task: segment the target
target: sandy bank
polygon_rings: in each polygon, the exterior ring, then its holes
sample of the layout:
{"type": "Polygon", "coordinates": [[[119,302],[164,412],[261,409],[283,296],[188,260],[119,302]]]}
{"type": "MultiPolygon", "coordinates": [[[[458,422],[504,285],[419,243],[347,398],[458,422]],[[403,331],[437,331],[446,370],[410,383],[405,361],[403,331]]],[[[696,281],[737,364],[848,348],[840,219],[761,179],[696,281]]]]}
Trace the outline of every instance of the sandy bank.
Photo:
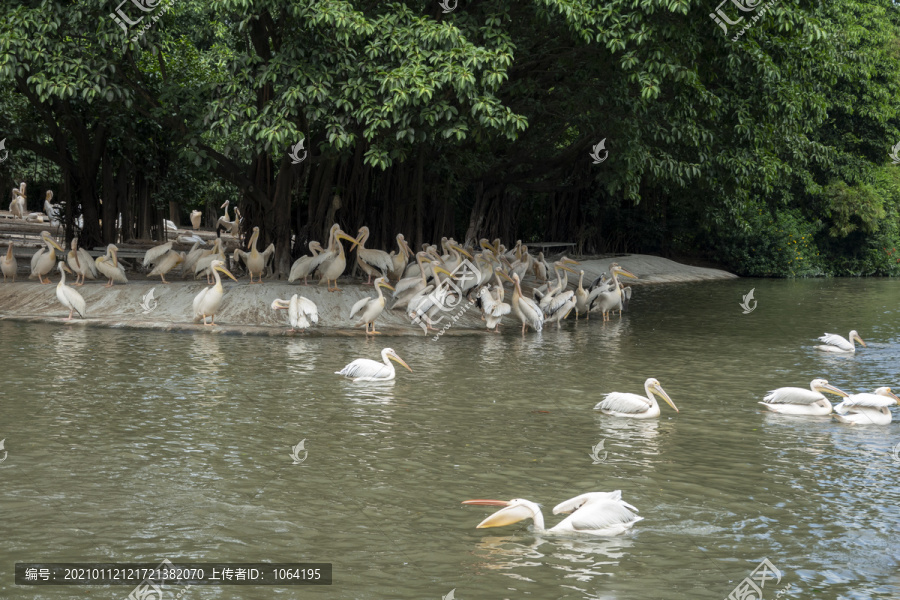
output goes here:
{"type": "MultiPolygon", "coordinates": [[[[226,279],[224,301],[214,327],[191,323],[193,297],[206,286],[205,280],[184,282],[172,276],[173,283],[164,286],[158,279],[148,280],[129,272],[130,283],[106,288],[102,282],[90,281],[78,289],[87,303],[87,319],[75,319],[66,325],[151,329],[165,331],[202,331],[223,334],[286,335],[324,336],[331,335],[364,335],[362,327],[353,329],[349,314],[354,303],[362,297],[375,295],[371,287],[344,279],[340,283],[341,291],[330,293],[322,286],[314,284],[306,286],[271,280],[251,285],[245,277],[235,283],[226,279]],[[295,293],[307,297],[318,305],[319,324],[302,333],[290,334],[286,311],[272,311],[270,305],[274,298],[288,299],[295,293]],[[142,304],[143,297],[154,288],[155,306],[148,312],[142,304]]],[[[735,278],[732,274],[720,270],[687,266],[662,258],[644,255],[630,255],[609,259],[584,261],[576,270],[585,269],[585,286],[615,261],[641,278],[628,283],[635,286],[647,284],[735,278]]],[[[0,285],[0,320],[62,323],[68,313],[56,299],[57,276],[51,286],[24,279],[0,285]]],[[[377,330],[387,335],[426,335],[420,327],[411,323],[405,312],[386,310],[376,322],[377,330]]],[[[444,335],[486,333],[478,309],[472,306],[463,312],[444,335]]],[[[501,329],[518,328],[518,321],[508,317],[501,329]]],[[[533,281],[529,278],[524,286],[527,294],[533,281]]],[[[461,312],[457,310],[446,314],[453,316],[461,312]]],[[[574,283],[570,277],[570,287],[577,284],[577,276],[574,283]]]]}

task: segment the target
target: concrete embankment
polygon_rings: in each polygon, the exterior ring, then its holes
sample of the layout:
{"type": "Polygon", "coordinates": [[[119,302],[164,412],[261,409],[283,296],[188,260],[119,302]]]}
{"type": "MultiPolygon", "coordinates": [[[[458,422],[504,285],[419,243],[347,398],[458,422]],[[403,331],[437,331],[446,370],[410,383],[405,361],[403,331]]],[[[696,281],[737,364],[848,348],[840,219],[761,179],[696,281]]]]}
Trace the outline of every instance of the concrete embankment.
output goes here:
{"type": "MultiPolygon", "coordinates": [[[[129,273],[129,283],[106,288],[102,282],[92,281],[77,289],[85,299],[87,306],[87,319],[77,318],[64,324],[78,326],[87,325],[172,331],[200,331],[218,333],[268,335],[285,335],[289,326],[286,311],[274,311],[269,307],[274,298],[288,299],[294,294],[301,294],[317,304],[320,322],[307,331],[292,335],[364,335],[362,326],[353,329],[349,314],[354,303],[363,297],[376,295],[371,287],[347,280],[340,280],[340,292],[328,292],[324,285],[311,284],[307,286],[271,280],[251,285],[245,276],[237,283],[225,278],[225,296],[214,327],[192,322],[192,300],[206,285],[205,280],[183,282],[173,273],[168,279],[174,282],[165,286],[157,279],[148,280],[139,275],[129,273]],[[147,305],[142,301],[152,288],[154,299],[147,305]]],[[[583,261],[575,270],[585,270],[585,287],[607,268],[610,262],[617,262],[640,278],[626,282],[634,286],[651,284],[735,278],[733,274],[720,270],[688,266],[658,257],[643,255],[628,255],[614,258],[583,261]]],[[[62,323],[68,313],[56,298],[57,276],[51,285],[21,278],[14,283],[0,284],[0,320],[62,323]]],[[[486,332],[478,310],[464,302],[459,308],[445,313],[445,320],[436,326],[441,328],[453,317],[459,315],[444,335],[459,335],[486,332]]],[[[377,330],[387,335],[425,335],[423,329],[412,323],[404,311],[386,309],[376,322],[377,330]]],[[[510,314],[501,328],[519,327],[519,322],[510,314]]],[[[524,290],[529,296],[532,279],[528,277],[524,290]]],[[[570,279],[570,288],[577,283],[577,275],[570,279]]]]}

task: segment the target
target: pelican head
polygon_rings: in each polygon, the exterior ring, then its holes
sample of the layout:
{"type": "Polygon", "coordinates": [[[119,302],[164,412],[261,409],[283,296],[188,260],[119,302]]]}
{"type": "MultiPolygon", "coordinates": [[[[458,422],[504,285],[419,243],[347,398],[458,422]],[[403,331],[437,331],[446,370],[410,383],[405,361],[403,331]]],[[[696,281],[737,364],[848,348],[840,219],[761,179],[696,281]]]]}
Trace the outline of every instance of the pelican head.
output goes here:
{"type": "Polygon", "coordinates": [[[448,247],[452,248],[461,254],[471,259],[473,258],[471,254],[466,250],[454,242],[448,242],[448,247]]]}
{"type": "Polygon", "coordinates": [[[230,200],[226,200],[220,207],[220,208],[224,208],[230,205],[230,200]]]}
{"type": "Polygon", "coordinates": [[[560,260],[559,262],[566,264],[573,265],[579,265],[581,264],[577,261],[573,259],[563,256],[560,260]]]}
{"type": "Polygon", "coordinates": [[[446,275],[450,278],[454,277],[452,273],[447,270],[436,261],[432,261],[432,269],[434,273],[442,273],[446,275]]]}
{"type": "Polygon", "coordinates": [[[827,380],[821,379],[814,379],[810,385],[810,390],[821,393],[830,393],[842,397],[848,397],[847,393],[829,384],[827,380]]]}
{"type": "Polygon", "coordinates": [[[874,392],[875,394],[891,398],[897,403],[900,404],[900,398],[892,392],[890,387],[879,387],[874,392]]]}
{"type": "Polygon", "coordinates": [[[340,229],[338,225],[332,226],[338,228],[335,234],[338,239],[343,239],[343,240],[351,242],[351,250],[357,246],[361,242],[359,240],[348,235],[340,229]]]}
{"type": "Polygon", "coordinates": [[[540,507],[536,503],[523,499],[518,498],[507,501],[480,499],[463,501],[462,505],[497,506],[504,507],[486,518],[475,527],[477,528],[485,528],[506,526],[530,518],[534,518],[536,514],[540,513],[540,507]]]}
{"type": "Polygon", "coordinates": [[[856,330],[852,330],[849,334],[850,341],[852,344],[854,340],[858,342],[864,347],[866,347],[866,343],[861,338],[856,330]]]}
{"type": "Polygon", "coordinates": [[[645,389],[648,394],[653,394],[660,397],[672,407],[676,412],[680,412],[674,404],[672,400],[664,390],[658,380],[654,378],[648,378],[645,383],[645,389]]]}
{"type": "Polygon", "coordinates": [[[248,240],[247,250],[250,250],[253,245],[253,242],[259,237],[260,231],[259,226],[253,226],[252,232],[249,242],[248,240]]]}
{"type": "MultiPolygon", "coordinates": [[[[75,274],[73,272],[64,262],[60,261],[58,264],[58,269],[60,273],[67,272],[71,274],[75,274]]],[[[889,392],[889,388],[881,388],[884,389],[888,389],[889,392]]]]}
{"type": "Polygon", "coordinates": [[[400,364],[406,368],[411,372],[413,371],[409,366],[393,349],[389,348],[385,348],[382,352],[384,356],[397,363],[400,364]]]}
{"type": "Polygon", "coordinates": [[[63,251],[63,248],[58,245],[52,238],[49,232],[45,231],[41,232],[41,237],[44,242],[50,245],[57,250],[63,251]]]}
{"type": "Polygon", "coordinates": [[[638,277],[632,273],[619,266],[616,262],[610,265],[610,272],[613,274],[620,275],[634,279],[638,279],[638,277]]]}
{"type": "Polygon", "coordinates": [[[379,277],[374,281],[374,285],[382,287],[390,290],[395,292],[395,288],[383,277],[379,277]]]}
{"type": "Polygon", "coordinates": [[[226,275],[235,281],[238,281],[233,274],[225,267],[224,261],[218,260],[213,260],[210,265],[211,269],[217,271],[226,275]]]}
{"type": "Polygon", "coordinates": [[[515,282],[505,271],[502,267],[498,266],[499,267],[495,267],[494,271],[500,276],[510,282],[514,284],[515,284],[515,282]]]}
{"type": "MultiPolygon", "coordinates": [[[[568,264],[563,261],[557,261],[554,266],[558,268],[574,274],[577,273],[577,272],[568,266],[566,265],[568,264]]],[[[573,264],[577,264],[579,263],[575,263],[573,264]]]]}

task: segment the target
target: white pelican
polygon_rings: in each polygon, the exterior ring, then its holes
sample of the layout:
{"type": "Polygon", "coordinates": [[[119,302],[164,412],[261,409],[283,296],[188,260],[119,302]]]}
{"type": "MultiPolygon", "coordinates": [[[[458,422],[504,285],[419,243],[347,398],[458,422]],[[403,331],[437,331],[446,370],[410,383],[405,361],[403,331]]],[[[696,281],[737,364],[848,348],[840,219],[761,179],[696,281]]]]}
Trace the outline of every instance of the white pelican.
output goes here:
{"type": "Polygon", "coordinates": [[[154,268],[148,275],[148,277],[156,276],[160,276],[163,284],[167,284],[171,282],[165,281],[165,275],[179,264],[184,262],[185,258],[185,253],[181,252],[177,252],[173,250],[169,250],[162,257],[158,259],[154,268]]]}
{"type": "Polygon", "coordinates": [[[414,253],[406,242],[403,233],[398,233],[396,237],[399,252],[395,254],[393,250],[389,255],[391,259],[392,267],[389,276],[391,280],[399,281],[402,277],[410,258],[414,253]]]}
{"type": "Polygon", "coordinates": [[[624,300],[624,293],[621,289],[618,280],[619,275],[637,279],[637,276],[622,268],[616,262],[610,265],[611,280],[607,288],[602,284],[589,294],[589,311],[600,309],[604,321],[609,321],[609,312],[613,310],[619,310],[620,318],[624,300]]]}
{"type": "Polygon", "coordinates": [[[13,187],[13,198],[9,207],[9,212],[12,212],[13,217],[24,218],[27,211],[26,204],[26,198],[24,194],[24,181],[21,188],[23,189],[17,190],[13,187]]]}
{"type": "Polygon", "coordinates": [[[659,394],[676,412],[680,412],[671,399],[661,386],[660,382],[654,378],[648,378],[645,382],[644,388],[646,393],[646,397],[636,394],[615,392],[607,394],[603,400],[593,407],[608,415],[641,419],[658,417],[660,413],[660,408],[654,396],[659,394]]]}
{"type": "Polygon", "coordinates": [[[577,321],[581,313],[585,314],[589,317],[589,292],[583,288],[584,271],[581,269],[578,286],[575,290],[576,306],[575,304],[576,320],[577,321]]]}
{"type": "Polygon", "coordinates": [[[70,272],[77,276],[75,286],[83,285],[86,277],[94,280],[98,273],[94,260],[88,252],[84,249],[79,249],[77,237],[73,237],[71,244],[71,250],[67,253],[66,258],[67,265],[71,270],[70,272]]]}
{"type": "Polygon", "coordinates": [[[233,221],[230,220],[228,212],[230,201],[226,200],[220,207],[225,209],[225,214],[217,220],[215,229],[217,234],[223,230],[234,236],[239,235],[240,217],[240,211],[235,207],[235,217],[233,221]]]}
{"type": "Polygon", "coordinates": [[[118,248],[113,244],[108,244],[106,255],[95,259],[95,264],[99,272],[109,279],[105,287],[114,286],[114,282],[127,283],[127,279],[124,268],[118,261],[117,256],[118,248]]]}
{"type": "Polygon", "coordinates": [[[201,246],[205,246],[205,242],[201,240],[194,242],[192,247],[187,253],[184,260],[181,265],[182,275],[185,277],[193,272],[194,267],[197,261],[204,255],[205,251],[201,246]]]}
{"type": "Polygon", "coordinates": [[[495,268],[494,273],[497,283],[495,288],[491,290],[484,288],[480,294],[483,315],[487,328],[495,332],[499,333],[499,327],[503,316],[511,312],[511,308],[510,304],[503,302],[504,298],[504,289],[503,282],[499,280],[501,276],[512,281],[502,270],[499,266],[495,268]]]}
{"type": "Polygon", "coordinates": [[[217,238],[214,243],[212,249],[203,251],[203,254],[199,257],[194,265],[195,278],[199,278],[200,274],[205,274],[207,278],[207,283],[212,285],[212,270],[211,266],[212,262],[219,260],[225,263],[225,258],[224,247],[220,238],[217,238]]]}
{"type": "Polygon", "coordinates": [[[376,381],[386,381],[395,379],[395,368],[389,361],[395,361],[402,365],[412,372],[412,370],[396,353],[392,348],[384,348],[381,353],[383,363],[368,359],[357,359],[345,366],[342,370],[334,373],[351,379],[355,382],[376,381]]]}
{"type": "Polygon", "coordinates": [[[531,299],[524,297],[521,290],[519,275],[514,273],[512,276],[514,287],[511,307],[514,314],[519,318],[522,323],[522,334],[525,334],[526,325],[531,326],[536,332],[540,332],[543,326],[544,316],[538,305],[531,299]]]}
{"type": "Polygon", "coordinates": [[[56,293],[57,297],[64,307],[70,309],[70,313],[66,320],[72,320],[73,314],[76,310],[81,318],[85,318],[86,306],[84,298],[74,289],[65,285],[65,271],[72,272],[61,260],[58,264],[58,269],[60,273],[61,279],[57,286],[56,293]]]}
{"type": "Polygon", "coordinates": [[[370,236],[370,232],[368,226],[364,226],[359,228],[356,240],[356,257],[357,263],[363,271],[367,273],[368,277],[366,285],[371,285],[373,276],[381,276],[386,278],[393,268],[393,261],[388,253],[384,251],[375,249],[368,249],[363,246],[370,236]]]}
{"type": "Polygon", "coordinates": [[[634,514],[638,509],[621,500],[621,491],[608,492],[598,492],[583,494],[559,504],[553,510],[554,514],[574,512],[552,528],[545,529],[543,515],[539,505],[526,499],[514,499],[509,501],[487,500],[468,500],[461,504],[470,505],[503,506],[501,510],[491,515],[478,524],[476,528],[498,527],[512,524],[529,518],[533,519],[535,532],[557,534],[586,534],[600,536],[613,536],[622,534],[643,518],[634,514]]]}
{"type": "Polygon", "coordinates": [[[143,259],[142,264],[145,267],[156,262],[161,257],[171,250],[173,246],[174,241],[170,241],[164,244],[156,246],[147,250],[143,259]]]}
{"type": "Polygon", "coordinates": [[[354,326],[364,324],[366,328],[366,335],[372,335],[380,333],[375,330],[374,322],[377,317],[382,314],[385,306],[385,298],[381,288],[394,289],[387,281],[385,277],[378,277],[374,283],[378,296],[374,298],[368,297],[362,299],[355,303],[352,308],[350,314],[352,320],[358,313],[359,321],[354,326]],[[372,332],[368,331],[370,323],[372,327],[372,332]]]}
{"type": "Polygon", "coordinates": [[[893,416],[888,408],[900,403],[900,398],[893,394],[890,387],[881,387],[870,393],[852,394],[834,407],[835,417],[838,421],[857,424],[870,424],[883,425],[890,424],[893,416]]]}
{"type": "Polygon", "coordinates": [[[771,411],[782,414],[805,415],[827,415],[832,413],[833,406],[822,393],[826,392],[846,398],[848,394],[833,386],[823,379],[814,379],[810,384],[810,389],[787,387],[780,388],[770,391],[759,404],[766,406],[771,411]]]}
{"type": "MultiPolygon", "coordinates": [[[[344,272],[346,265],[346,258],[341,240],[352,242],[351,249],[356,246],[357,240],[349,236],[340,229],[338,225],[332,226],[332,239],[336,256],[332,259],[321,264],[318,270],[321,274],[321,279],[319,283],[325,281],[328,286],[327,288],[329,292],[338,291],[337,280],[344,272]],[[335,282],[334,289],[330,285],[331,280],[335,282]]],[[[329,247],[332,247],[330,242],[329,247]]]]}
{"type": "Polygon", "coordinates": [[[244,251],[239,248],[234,251],[234,260],[236,261],[240,258],[246,264],[247,270],[250,276],[250,283],[262,283],[262,274],[270,257],[275,253],[275,247],[273,243],[268,246],[264,252],[260,253],[257,249],[257,241],[260,234],[259,226],[255,226],[252,231],[251,237],[248,244],[249,253],[244,251]],[[254,273],[258,275],[258,281],[254,282],[253,279],[254,273]]]}
{"type": "Polygon", "coordinates": [[[854,342],[858,341],[864,348],[866,345],[856,330],[851,330],[847,340],[840,335],[827,333],[816,339],[828,345],[814,346],[817,350],[836,353],[855,353],[855,346],[854,342]]]}
{"type": "Polygon", "coordinates": [[[305,286],[307,283],[307,279],[312,272],[323,262],[330,257],[324,253],[324,249],[318,241],[311,241],[308,247],[313,256],[303,256],[297,259],[293,264],[290,271],[288,282],[291,283],[302,277],[305,286]]]}
{"type": "Polygon", "coordinates": [[[271,305],[272,310],[287,309],[291,326],[291,331],[308,329],[312,323],[318,323],[318,313],[316,304],[304,297],[294,294],[289,301],[281,299],[275,299],[271,305]]]}
{"type": "Polygon", "coordinates": [[[201,227],[202,212],[198,210],[193,210],[190,215],[190,220],[192,224],[192,230],[197,230],[201,227]]]}
{"type": "Polygon", "coordinates": [[[214,316],[221,304],[224,295],[224,291],[219,274],[220,272],[227,275],[237,282],[237,280],[224,266],[224,261],[215,260],[210,265],[215,281],[213,286],[205,288],[197,295],[193,301],[193,313],[195,321],[202,319],[203,324],[207,326],[206,319],[208,315],[211,319],[210,325],[215,325],[214,320],[214,316]]]}
{"type": "Polygon", "coordinates": [[[29,278],[38,277],[41,284],[50,283],[49,276],[46,282],[43,280],[43,276],[48,274],[52,270],[56,264],[56,250],[64,251],[51,237],[48,231],[43,231],[41,234],[42,241],[47,245],[47,249],[42,248],[34,254],[31,260],[31,273],[29,278]]]}
{"type": "Polygon", "coordinates": [[[51,224],[58,224],[60,217],[61,208],[59,204],[53,204],[51,201],[54,195],[51,190],[47,190],[44,205],[44,212],[50,220],[51,224]]]}
{"type": "Polygon", "coordinates": [[[6,255],[0,261],[0,269],[4,276],[4,282],[6,282],[7,277],[11,277],[14,283],[18,268],[17,261],[13,252],[13,243],[10,241],[6,255]]]}

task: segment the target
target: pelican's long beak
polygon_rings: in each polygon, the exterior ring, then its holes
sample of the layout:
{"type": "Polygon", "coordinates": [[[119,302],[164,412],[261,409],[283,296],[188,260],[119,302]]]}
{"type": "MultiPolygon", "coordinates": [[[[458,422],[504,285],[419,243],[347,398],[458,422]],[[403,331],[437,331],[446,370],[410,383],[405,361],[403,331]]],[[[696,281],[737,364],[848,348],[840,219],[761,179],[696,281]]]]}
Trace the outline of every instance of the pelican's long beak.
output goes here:
{"type": "Polygon", "coordinates": [[[72,270],[64,263],[59,263],[62,265],[62,269],[67,272],[71,274],[74,274],[72,270]]]}
{"type": "Polygon", "coordinates": [[[888,397],[893,398],[899,405],[900,403],[900,398],[896,395],[888,388],[887,393],[888,391],[888,397]]]}
{"type": "Polygon", "coordinates": [[[858,334],[854,334],[854,339],[860,343],[863,347],[867,347],[867,345],[866,344],[858,334]]]}
{"type": "Polygon", "coordinates": [[[395,288],[389,283],[385,281],[379,283],[379,286],[389,289],[392,291],[395,291],[395,288]]]}
{"type": "Polygon", "coordinates": [[[566,264],[578,265],[581,264],[577,261],[573,259],[571,259],[567,257],[563,257],[560,261],[566,264]]]}
{"type": "Polygon", "coordinates": [[[233,274],[227,269],[223,266],[216,266],[215,269],[216,270],[226,275],[232,279],[232,280],[237,281],[237,280],[233,274]]]}
{"type": "Polygon", "coordinates": [[[412,250],[408,244],[405,240],[401,240],[401,246],[404,248],[407,258],[413,257],[415,253],[412,250]]]}
{"type": "Polygon", "coordinates": [[[462,503],[468,505],[502,506],[503,508],[486,518],[475,527],[478,528],[485,528],[506,526],[533,517],[532,511],[522,505],[510,507],[508,501],[490,500],[470,500],[462,503]]]}
{"type": "Polygon", "coordinates": [[[58,244],[52,239],[52,238],[49,237],[45,238],[47,242],[53,246],[56,250],[63,251],[63,248],[58,244]]]}
{"type": "Polygon", "coordinates": [[[496,271],[500,276],[504,278],[511,283],[514,283],[513,279],[508,275],[502,269],[496,271]]]}
{"type": "Polygon", "coordinates": [[[452,278],[453,278],[453,274],[444,268],[440,266],[437,266],[432,268],[433,271],[443,273],[452,278]]]}
{"type": "Polygon", "coordinates": [[[564,264],[560,266],[561,269],[569,272],[575,274],[577,274],[577,272],[564,264]]]}
{"type": "Polygon", "coordinates": [[[456,244],[449,244],[450,247],[456,250],[470,259],[473,259],[473,256],[466,250],[460,246],[456,244]]]}
{"type": "Polygon", "coordinates": [[[674,404],[671,399],[659,384],[653,386],[653,391],[668,403],[676,412],[680,412],[674,404]]]}
{"type": "Polygon", "coordinates": [[[389,354],[388,357],[392,360],[400,364],[406,368],[411,372],[412,372],[412,370],[406,362],[397,355],[395,354],[389,354]]]}
{"type": "Polygon", "coordinates": [[[117,249],[111,249],[110,252],[111,255],[113,260],[113,266],[117,268],[118,268],[117,249]]]}
{"type": "Polygon", "coordinates": [[[618,266],[615,270],[617,274],[622,275],[629,278],[638,279],[638,277],[632,273],[618,266]]]}
{"type": "Polygon", "coordinates": [[[494,251],[494,248],[487,240],[483,239],[479,242],[480,247],[484,249],[494,251]]]}
{"type": "Polygon", "coordinates": [[[343,232],[344,231],[339,231],[336,236],[338,239],[342,239],[351,242],[351,246],[350,251],[354,248],[359,245],[359,240],[355,238],[351,237],[343,232]]]}
{"type": "Polygon", "coordinates": [[[825,385],[817,387],[817,391],[822,392],[826,392],[842,397],[848,397],[849,395],[845,392],[836,387],[829,384],[825,384],[825,385]]]}

